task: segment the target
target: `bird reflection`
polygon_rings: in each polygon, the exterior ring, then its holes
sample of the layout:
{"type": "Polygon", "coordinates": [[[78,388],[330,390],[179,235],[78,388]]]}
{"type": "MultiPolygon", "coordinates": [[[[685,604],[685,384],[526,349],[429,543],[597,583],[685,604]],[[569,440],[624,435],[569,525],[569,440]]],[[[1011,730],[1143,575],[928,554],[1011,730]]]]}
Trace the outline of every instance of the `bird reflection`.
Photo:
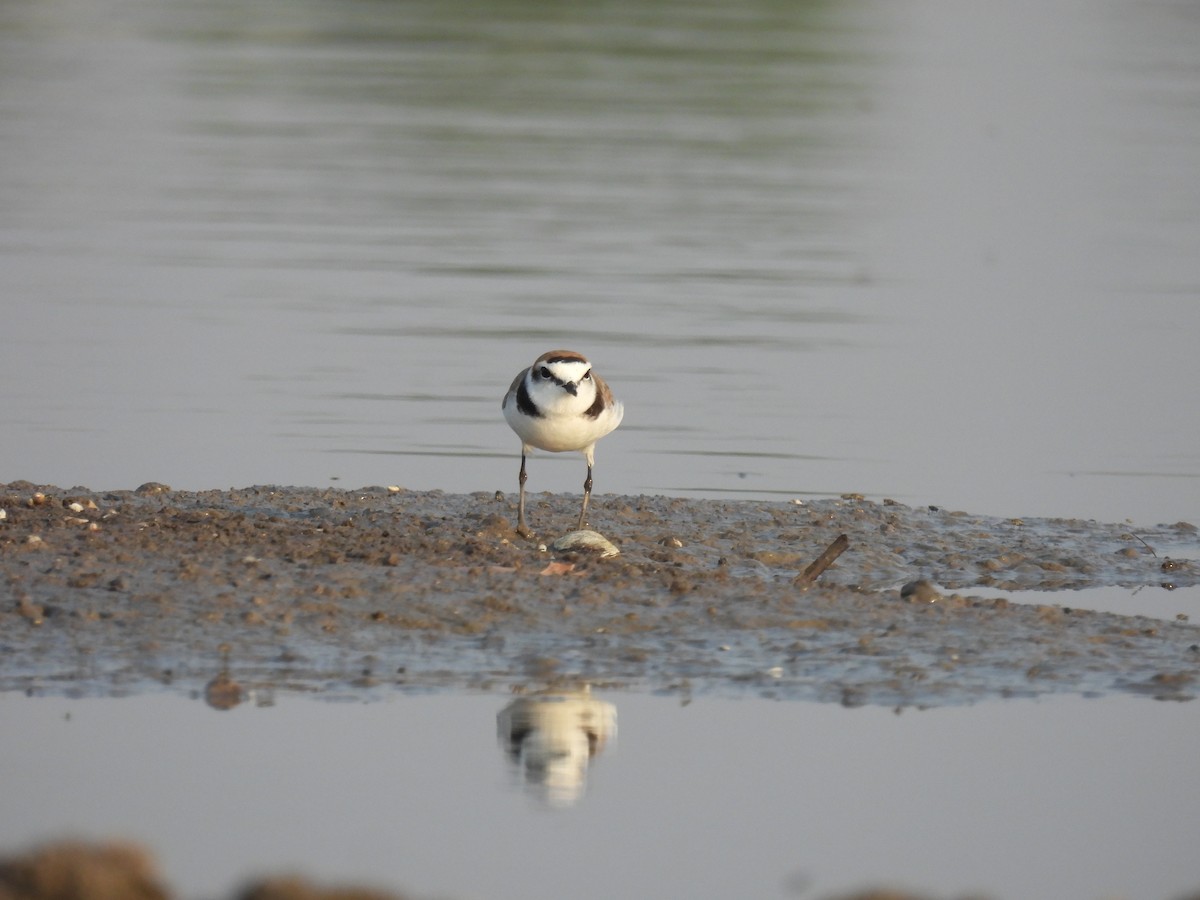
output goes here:
{"type": "Polygon", "coordinates": [[[497,715],[498,738],[511,762],[518,768],[528,788],[541,800],[552,806],[563,807],[575,804],[585,791],[589,763],[616,734],[616,709],[613,704],[592,698],[587,686],[580,690],[545,691],[515,699],[497,715]]]}

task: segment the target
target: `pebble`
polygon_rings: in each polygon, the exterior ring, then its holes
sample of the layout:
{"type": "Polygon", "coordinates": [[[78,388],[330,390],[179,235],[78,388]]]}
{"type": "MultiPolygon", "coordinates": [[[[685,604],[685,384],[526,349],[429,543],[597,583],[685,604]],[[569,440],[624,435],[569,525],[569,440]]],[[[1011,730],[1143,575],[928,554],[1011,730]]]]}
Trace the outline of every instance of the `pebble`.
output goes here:
{"type": "Polygon", "coordinates": [[[211,707],[218,710],[229,710],[240,704],[245,698],[245,693],[242,687],[226,673],[221,673],[209,681],[205,686],[205,702],[211,707]]]}
{"type": "Polygon", "coordinates": [[[23,597],[18,600],[17,609],[18,613],[29,621],[32,625],[41,625],[44,621],[44,607],[40,604],[33,602],[27,597],[23,597]]]}
{"type": "Polygon", "coordinates": [[[917,580],[905,584],[900,591],[901,598],[911,603],[934,603],[945,598],[928,580],[917,580]]]}

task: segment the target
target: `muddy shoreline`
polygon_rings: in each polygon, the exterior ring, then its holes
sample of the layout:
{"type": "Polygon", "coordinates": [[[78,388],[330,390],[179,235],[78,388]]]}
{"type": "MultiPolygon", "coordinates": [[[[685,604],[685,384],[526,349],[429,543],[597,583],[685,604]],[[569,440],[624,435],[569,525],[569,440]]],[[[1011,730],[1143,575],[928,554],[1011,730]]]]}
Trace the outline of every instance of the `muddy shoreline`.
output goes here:
{"type": "Polygon", "coordinates": [[[151,483],[133,491],[96,491],[16,482],[0,486],[0,576],[8,599],[0,605],[0,690],[77,695],[121,694],[162,688],[196,693],[225,685],[231,702],[253,691],[304,691],[332,697],[373,698],[400,690],[465,689],[510,690],[574,680],[637,690],[736,693],[859,704],[940,705],[1002,697],[1123,692],[1189,700],[1200,683],[1200,627],[1070,608],[1070,590],[1110,585],[1196,585],[1200,580],[1200,536],[1189,522],[1143,527],[1061,519],[1009,520],[851,497],[795,503],[594,496],[590,524],[621,549],[615,558],[547,549],[572,523],[576,496],[534,494],[528,512],[541,537],[526,541],[513,531],[515,496],[483,493],[463,495],[372,487],[354,491],[266,486],[226,491],[184,492],[151,483]],[[806,592],[792,580],[842,532],[851,548],[806,592]],[[1019,602],[1033,591],[1055,591],[1048,603],[1019,602]]]}

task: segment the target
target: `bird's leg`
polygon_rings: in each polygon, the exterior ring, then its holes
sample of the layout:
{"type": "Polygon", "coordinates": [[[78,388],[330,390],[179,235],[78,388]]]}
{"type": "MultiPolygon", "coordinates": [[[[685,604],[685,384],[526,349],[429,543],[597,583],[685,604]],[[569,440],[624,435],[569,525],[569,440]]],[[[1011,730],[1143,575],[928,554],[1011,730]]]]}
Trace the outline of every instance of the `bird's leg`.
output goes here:
{"type": "Polygon", "coordinates": [[[519,474],[519,494],[517,531],[519,535],[526,538],[531,537],[533,533],[528,527],[525,520],[525,487],[527,479],[526,466],[526,455],[523,449],[521,459],[521,464],[519,474]]]}
{"type": "Polygon", "coordinates": [[[583,499],[581,511],[577,528],[581,531],[585,525],[585,518],[591,491],[593,485],[592,472],[592,465],[588,464],[587,475],[584,484],[583,499]]]}

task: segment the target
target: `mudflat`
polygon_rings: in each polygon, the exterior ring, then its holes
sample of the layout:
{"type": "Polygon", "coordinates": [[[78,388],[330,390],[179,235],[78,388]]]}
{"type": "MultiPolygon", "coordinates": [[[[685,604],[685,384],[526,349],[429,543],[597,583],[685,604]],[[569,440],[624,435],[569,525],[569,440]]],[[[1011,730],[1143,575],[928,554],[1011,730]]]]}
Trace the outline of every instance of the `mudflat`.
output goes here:
{"type": "Polygon", "coordinates": [[[515,533],[515,495],[452,494],[377,487],[349,490],[262,486],[226,491],[179,492],[154,482],[126,492],[15,483],[0,485],[0,577],[6,599],[0,602],[0,690],[89,695],[167,688],[203,693],[218,706],[255,689],[364,697],[395,690],[463,689],[512,690],[577,681],[638,690],[739,693],[861,704],[942,705],[995,697],[1130,692],[1158,698],[1191,699],[1200,680],[1200,628],[1192,624],[1073,609],[1070,591],[1097,586],[1194,586],[1200,579],[1200,538],[1190,522],[1143,527],[1063,519],[1006,519],[848,497],[799,502],[693,500],[656,496],[594,496],[589,524],[621,552],[605,558],[595,537],[555,551],[553,542],[574,527],[577,496],[531,494],[528,517],[540,536],[526,540],[515,533]],[[842,533],[850,547],[806,589],[794,579],[842,533]]]}

